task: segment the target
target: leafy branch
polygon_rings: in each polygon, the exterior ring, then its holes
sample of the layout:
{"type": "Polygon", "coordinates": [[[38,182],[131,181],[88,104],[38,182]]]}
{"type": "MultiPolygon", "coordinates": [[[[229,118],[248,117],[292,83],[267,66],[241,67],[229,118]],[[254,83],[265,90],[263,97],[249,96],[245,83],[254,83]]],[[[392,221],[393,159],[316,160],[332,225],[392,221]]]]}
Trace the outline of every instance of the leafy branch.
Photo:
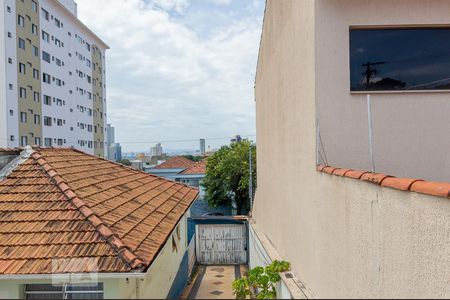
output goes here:
{"type": "Polygon", "coordinates": [[[249,276],[234,280],[232,284],[233,291],[237,299],[245,299],[249,297],[252,299],[273,299],[277,298],[276,285],[281,279],[280,272],[290,271],[290,263],[285,261],[279,261],[275,260],[269,265],[265,267],[261,267],[259,266],[249,270],[248,275],[249,276]]]}

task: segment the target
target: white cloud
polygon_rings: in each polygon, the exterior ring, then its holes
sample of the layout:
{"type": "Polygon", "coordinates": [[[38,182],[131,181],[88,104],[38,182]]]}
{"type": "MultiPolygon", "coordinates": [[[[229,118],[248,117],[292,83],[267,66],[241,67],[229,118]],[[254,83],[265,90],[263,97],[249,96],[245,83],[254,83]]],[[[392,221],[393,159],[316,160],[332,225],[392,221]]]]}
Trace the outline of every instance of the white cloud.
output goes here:
{"type": "MultiPolygon", "coordinates": [[[[136,141],[181,140],[204,137],[219,137],[237,134],[250,134],[255,132],[255,117],[253,93],[254,77],[259,43],[262,15],[253,15],[232,19],[228,24],[210,28],[210,33],[205,37],[191,28],[183,18],[190,18],[189,0],[154,0],[145,2],[140,0],[77,0],[80,18],[112,47],[107,54],[107,77],[108,121],[116,127],[117,140],[123,143],[123,150],[146,150],[150,144],[128,144],[123,142],[136,141]],[[184,14],[182,18],[172,16],[174,11],[178,14],[184,14]]],[[[188,144],[165,144],[170,148],[196,146],[198,143],[188,144]]],[[[207,10],[201,14],[209,14],[207,10]]]]}

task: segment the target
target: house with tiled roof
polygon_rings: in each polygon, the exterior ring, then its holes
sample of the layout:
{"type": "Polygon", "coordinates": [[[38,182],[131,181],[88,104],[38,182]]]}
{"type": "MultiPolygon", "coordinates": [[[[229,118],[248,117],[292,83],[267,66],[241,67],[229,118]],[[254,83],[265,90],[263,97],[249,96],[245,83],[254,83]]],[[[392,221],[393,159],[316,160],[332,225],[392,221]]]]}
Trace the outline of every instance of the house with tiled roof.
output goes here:
{"type": "Polygon", "coordinates": [[[70,298],[76,294],[85,298],[155,298],[176,297],[187,278],[183,278],[187,250],[186,224],[190,206],[197,197],[198,189],[146,173],[72,149],[34,148],[28,147],[24,149],[0,149],[0,298],[70,298]]]}
{"type": "Polygon", "coordinates": [[[450,50],[450,1],[370,0],[267,0],[259,53],[255,86],[258,181],[249,228],[249,247],[250,267],[262,266],[283,258],[291,263],[291,270],[282,275],[278,298],[369,298],[450,298],[450,140],[448,136],[450,128],[450,50]]]}
{"type": "Polygon", "coordinates": [[[201,183],[204,178],[206,174],[206,167],[207,159],[204,159],[195,163],[186,169],[180,172],[174,176],[174,180],[188,185],[194,187],[199,188],[200,193],[199,197],[203,199],[204,191],[202,187],[201,188],[201,183]]]}
{"type": "Polygon", "coordinates": [[[191,167],[196,163],[182,156],[175,156],[170,158],[162,163],[146,170],[148,173],[164,177],[168,179],[174,180],[176,174],[178,174],[191,167]]]}

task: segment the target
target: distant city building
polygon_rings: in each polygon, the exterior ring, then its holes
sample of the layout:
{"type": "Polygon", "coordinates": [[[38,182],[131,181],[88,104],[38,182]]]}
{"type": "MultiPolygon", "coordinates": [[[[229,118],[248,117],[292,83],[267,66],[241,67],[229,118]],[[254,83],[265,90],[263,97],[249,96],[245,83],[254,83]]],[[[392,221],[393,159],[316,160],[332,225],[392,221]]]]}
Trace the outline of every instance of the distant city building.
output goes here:
{"type": "Polygon", "coordinates": [[[116,143],[111,145],[110,145],[108,149],[108,159],[112,161],[117,161],[115,162],[122,160],[122,154],[121,147],[120,143],[116,143]]]}
{"type": "Polygon", "coordinates": [[[145,158],[145,153],[137,153],[136,155],[136,159],[138,160],[142,160],[141,161],[145,158]]]}
{"type": "Polygon", "coordinates": [[[156,144],[153,148],[152,146],[150,150],[150,155],[151,157],[156,156],[162,156],[162,152],[163,152],[162,148],[161,143],[156,144]]]}
{"type": "Polygon", "coordinates": [[[122,158],[121,147],[120,143],[115,143],[115,129],[111,124],[107,124],[106,132],[107,134],[107,158],[112,161],[120,161],[122,158]]]}
{"type": "Polygon", "coordinates": [[[131,167],[137,170],[143,170],[143,162],[140,160],[132,160],[131,163],[131,167]]]}
{"type": "Polygon", "coordinates": [[[107,140],[108,146],[115,143],[115,129],[111,124],[107,124],[107,140]]]}
{"type": "Polygon", "coordinates": [[[206,153],[206,143],[205,139],[200,139],[200,154],[203,155],[206,153]]]}

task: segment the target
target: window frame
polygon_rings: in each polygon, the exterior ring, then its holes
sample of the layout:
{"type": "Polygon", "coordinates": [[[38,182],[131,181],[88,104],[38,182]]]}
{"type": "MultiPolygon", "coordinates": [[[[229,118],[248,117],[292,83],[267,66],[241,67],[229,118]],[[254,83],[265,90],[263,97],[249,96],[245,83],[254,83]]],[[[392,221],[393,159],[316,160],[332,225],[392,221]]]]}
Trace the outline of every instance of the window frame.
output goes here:
{"type": "Polygon", "coordinates": [[[350,50],[350,32],[353,30],[390,30],[396,29],[400,30],[405,29],[430,29],[437,28],[450,29],[450,24],[396,24],[398,25],[390,24],[380,24],[378,25],[350,25],[347,32],[348,36],[348,66],[349,70],[348,85],[348,89],[350,94],[359,95],[382,94],[404,94],[427,93],[449,93],[450,89],[446,89],[408,90],[369,90],[357,91],[351,90],[351,74],[350,67],[351,69],[350,50]]]}

